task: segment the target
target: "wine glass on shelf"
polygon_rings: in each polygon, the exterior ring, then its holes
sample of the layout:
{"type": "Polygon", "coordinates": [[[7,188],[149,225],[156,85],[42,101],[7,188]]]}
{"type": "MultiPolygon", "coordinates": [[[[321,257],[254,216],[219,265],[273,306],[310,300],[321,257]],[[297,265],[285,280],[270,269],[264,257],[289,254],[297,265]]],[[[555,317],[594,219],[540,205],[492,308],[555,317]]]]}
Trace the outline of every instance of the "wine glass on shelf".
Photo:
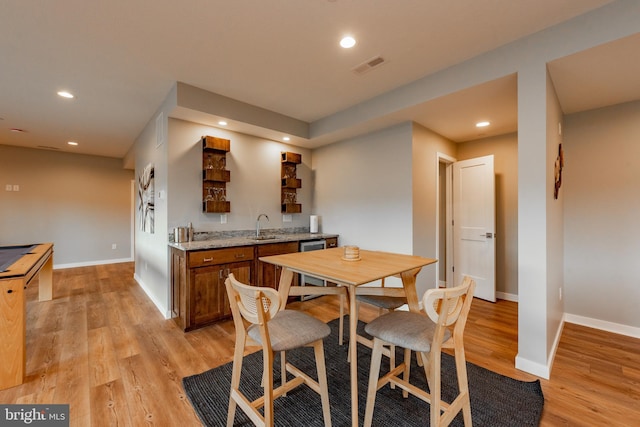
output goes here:
{"type": "Polygon", "coordinates": [[[217,164],[219,170],[225,170],[226,166],[226,158],[223,156],[219,157],[217,164]]]}
{"type": "Polygon", "coordinates": [[[209,201],[214,201],[214,188],[212,187],[207,187],[207,194],[204,201],[206,202],[209,201]]]}

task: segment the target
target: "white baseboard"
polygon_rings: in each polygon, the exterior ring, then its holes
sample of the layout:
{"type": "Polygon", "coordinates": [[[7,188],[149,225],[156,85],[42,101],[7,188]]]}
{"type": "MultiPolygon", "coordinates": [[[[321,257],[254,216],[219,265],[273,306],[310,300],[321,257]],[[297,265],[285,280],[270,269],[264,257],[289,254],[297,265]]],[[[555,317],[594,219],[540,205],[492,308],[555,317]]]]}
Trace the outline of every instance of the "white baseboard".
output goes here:
{"type": "Polygon", "coordinates": [[[525,359],[517,355],[515,359],[515,367],[518,369],[537,376],[545,379],[549,379],[550,375],[550,369],[549,365],[545,365],[525,359]]]}
{"type": "Polygon", "coordinates": [[[628,336],[636,338],[640,338],[640,328],[601,320],[565,313],[564,318],[564,322],[572,323],[584,326],[602,330],[614,333],[628,336]]]}
{"type": "Polygon", "coordinates": [[[172,318],[171,314],[171,310],[169,310],[159,301],[155,298],[153,296],[144,282],[138,275],[134,273],[134,279],[143,290],[148,297],[154,304],[158,309],[165,319],[170,319],[172,318]]]}
{"type": "Polygon", "coordinates": [[[81,267],[110,264],[132,262],[135,260],[132,258],[122,258],[120,259],[105,260],[93,261],[89,261],[77,263],[59,264],[54,264],[53,269],[61,269],[81,267]]]}
{"type": "Polygon", "coordinates": [[[518,354],[515,359],[515,368],[545,379],[549,380],[555,357],[562,333],[564,321],[561,321],[558,329],[556,332],[555,338],[547,359],[546,364],[543,364],[526,359],[518,354]]]}
{"type": "Polygon", "coordinates": [[[513,294],[502,292],[498,292],[497,290],[496,294],[496,298],[499,299],[515,302],[518,302],[518,296],[517,294],[513,294]]]}

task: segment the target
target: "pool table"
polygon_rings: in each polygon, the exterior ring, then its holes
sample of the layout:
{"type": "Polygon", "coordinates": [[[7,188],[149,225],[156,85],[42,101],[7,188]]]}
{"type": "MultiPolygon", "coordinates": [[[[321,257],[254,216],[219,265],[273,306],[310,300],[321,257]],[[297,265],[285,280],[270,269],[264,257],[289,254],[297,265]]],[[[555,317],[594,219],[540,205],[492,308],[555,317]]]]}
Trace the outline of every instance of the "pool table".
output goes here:
{"type": "Polygon", "coordinates": [[[25,290],[35,277],[39,277],[39,301],[51,300],[53,296],[53,243],[47,243],[29,245],[0,247],[0,344],[0,390],[15,386],[23,383],[26,369],[26,305],[25,290]]]}

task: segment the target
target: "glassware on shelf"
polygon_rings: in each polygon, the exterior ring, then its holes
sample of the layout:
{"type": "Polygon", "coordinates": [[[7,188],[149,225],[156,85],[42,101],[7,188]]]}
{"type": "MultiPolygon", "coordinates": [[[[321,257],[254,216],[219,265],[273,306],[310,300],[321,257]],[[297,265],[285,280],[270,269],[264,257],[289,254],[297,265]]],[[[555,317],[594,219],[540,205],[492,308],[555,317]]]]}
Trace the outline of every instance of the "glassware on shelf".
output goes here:
{"type": "Polygon", "coordinates": [[[288,204],[295,204],[296,202],[296,193],[294,192],[289,192],[285,193],[285,203],[288,204]]]}
{"type": "Polygon", "coordinates": [[[295,178],[296,176],[296,166],[294,165],[286,165],[284,168],[285,175],[284,178],[288,179],[295,178]]]}
{"type": "Polygon", "coordinates": [[[204,200],[205,202],[208,201],[214,201],[214,188],[212,187],[208,187],[207,190],[207,194],[204,200]]]}
{"type": "Polygon", "coordinates": [[[214,168],[212,156],[211,154],[208,154],[207,157],[208,160],[206,168],[209,170],[215,169],[214,168]]]}
{"type": "Polygon", "coordinates": [[[217,168],[221,170],[225,170],[226,166],[226,157],[224,156],[222,156],[218,158],[217,164],[217,168]]]}

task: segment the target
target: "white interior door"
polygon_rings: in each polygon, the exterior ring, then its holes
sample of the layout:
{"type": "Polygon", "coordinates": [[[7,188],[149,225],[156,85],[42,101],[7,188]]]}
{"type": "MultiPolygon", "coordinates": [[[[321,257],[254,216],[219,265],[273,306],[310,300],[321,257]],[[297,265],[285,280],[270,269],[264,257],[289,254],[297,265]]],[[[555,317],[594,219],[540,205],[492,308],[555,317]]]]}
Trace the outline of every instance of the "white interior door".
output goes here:
{"type": "Polygon", "coordinates": [[[454,285],[461,284],[463,276],[469,276],[476,281],[475,296],[495,303],[495,187],[493,155],[453,163],[453,271],[454,285]]]}

